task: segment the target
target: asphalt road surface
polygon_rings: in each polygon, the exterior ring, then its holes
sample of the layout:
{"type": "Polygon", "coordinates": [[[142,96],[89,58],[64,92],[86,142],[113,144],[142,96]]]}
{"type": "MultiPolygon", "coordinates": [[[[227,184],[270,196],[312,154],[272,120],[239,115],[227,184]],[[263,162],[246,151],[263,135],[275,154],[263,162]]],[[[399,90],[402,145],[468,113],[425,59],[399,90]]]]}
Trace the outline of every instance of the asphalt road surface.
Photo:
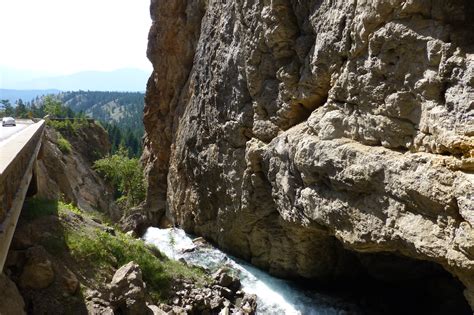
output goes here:
{"type": "Polygon", "coordinates": [[[26,120],[17,120],[16,122],[16,126],[6,126],[4,127],[0,125],[0,146],[7,139],[13,135],[19,132],[27,127],[33,123],[32,121],[26,120]]]}

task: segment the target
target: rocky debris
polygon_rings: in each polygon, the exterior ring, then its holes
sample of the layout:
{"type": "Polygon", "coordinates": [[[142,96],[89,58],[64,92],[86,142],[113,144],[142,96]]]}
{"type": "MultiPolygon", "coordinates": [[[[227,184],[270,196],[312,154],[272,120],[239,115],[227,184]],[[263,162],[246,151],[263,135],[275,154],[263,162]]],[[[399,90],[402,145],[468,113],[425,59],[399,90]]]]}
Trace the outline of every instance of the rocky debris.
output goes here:
{"type": "Polygon", "coordinates": [[[131,315],[146,314],[152,314],[152,310],[147,304],[147,297],[146,286],[142,279],[142,273],[140,267],[132,261],[127,264],[119,268],[115,273],[110,283],[100,292],[96,290],[87,290],[85,297],[87,309],[89,314],[127,314],[131,315]]]}
{"type": "Polygon", "coordinates": [[[110,302],[109,303],[109,298],[108,294],[103,294],[96,290],[90,290],[90,289],[86,291],[85,296],[86,305],[88,314],[95,315],[99,315],[104,314],[111,315],[115,314],[110,302]]]}
{"type": "MultiPolygon", "coordinates": [[[[244,294],[243,298],[238,298],[235,303],[235,305],[237,309],[241,309],[240,313],[247,314],[255,314],[255,313],[257,306],[256,296],[254,295],[244,294]]],[[[239,314],[239,311],[235,312],[239,314]]]]}
{"type": "Polygon", "coordinates": [[[146,132],[143,158],[149,183],[146,211],[155,213],[157,225],[164,214],[187,231],[203,236],[227,250],[276,275],[318,280],[349,279],[365,268],[351,252],[372,253],[399,253],[404,256],[437,263],[464,283],[466,298],[474,309],[474,235],[472,222],[473,196],[474,123],[472,107],[474,95],[473,2],[456,0],[436,1],[290,1],[199,1],[152,1],[151,9],[153,24],[149,36],[148,56],[155,69],[148,83],[144,119],[146,132]]]}
{"type": "Polygon", "coordinates": [[[132,261],[118,269],[115,273],[109,287],[111,304],[115,310],[125,314],[135,315],[146,314],[149,310],[146,304],[146,286],[142,279],[142,273],[139,265],[132,261]]]}
{"type": "Polygon", "coordinates": [[[254,314],[256,309],[256,296],[247,294],[240,290],[241,287],[239,279],[228,274],[228,270],[221,269],[212,276],[214,280],[211,285],[203,287],[198,287],[190,281],[177,280],[173,289],[174,294],[170,299],[170,305],[160,305],[160,308],[166,312],[172,312],[169,314],[217,314],[221,313],[244,314],[254,314]]]}
{"type": "Polygon", "coordinates": [[[192,311],[190,308],[191,307],[184,308],[177,306],[172,306],[164,304],[160,304],[159,307],[157,307],[159,310],[156,314],[162,315],[160,314],[175,315],[185,315],[190,314],[187,312],[192,311]]]}
{"type": "Polygon", "coordinates": [[[51,260],[48,258],[48,254],[46,250],[41,246],[35,246],[28,249],[26,253],[27,260],[20,277],[20,286],[24,288],[36,289],[36,290],[45,288],[52,284],[55,278],[55,274],[53,268],[51,260]]]}
{"type": "Polygon", "coordinates": [[[157,306],[155,305],[153,305],[147,304],[148,309],[149,308],[153,315],[166,315],[167,313],[165,312],[157,306]]]}
{"type": "Polygon", "coordinates": [[[213,278],[219,286],[225,287],[230,289],[235,292],[241,287],[241,285],[240,280],[236,277],[230,275],[230,269],[220,268],[219,270],[214,273],[213,278]]]}
{"type": "Polygon", "coordinates": [[[0,293],[1,291],[0,300],[0,314],[5,315],[19,315],[26,314],[24,309],[25,305],[23,298],[17,288],[14,282],[13,282],[4,274],[0,272],[0,293]]]}
{"type": "Polygon", "coordinates": [[[228,270],[221,269],[212,276],[214,280],[212,284],[202,287],[197,285],[190,280],[175,279],[171,290],[172,294],[168,304],[153,305],[149,303],[145,284],[142,279],[140,267],[135,262],[130,262],[117,270],[111,282],[107,287],[106,291],[102,292],[91,290],[86,291],[86,303],[89,313],[96,314],[108,313],[133,314],[215,314],[230,312],[234,314],[254,314],[256,309],[256,296],[246,294],[240,290],[241,286],[238,279],[228,274],[228,270]]]}

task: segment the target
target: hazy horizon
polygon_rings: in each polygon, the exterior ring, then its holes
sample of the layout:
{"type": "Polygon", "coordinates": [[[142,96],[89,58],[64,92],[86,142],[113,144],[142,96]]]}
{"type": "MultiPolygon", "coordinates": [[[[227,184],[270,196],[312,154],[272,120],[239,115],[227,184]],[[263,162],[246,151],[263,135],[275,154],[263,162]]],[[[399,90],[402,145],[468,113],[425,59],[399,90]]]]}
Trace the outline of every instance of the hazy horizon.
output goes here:
{"type": "Polygon", "coordinates": [[[80,73],[87,72],[113,72],[123,70],[138,70],[148,72],[148,70],[151,74],[152,68],[150,64],[150,68],[145,69],[134,67],[123,67],[115,68],[108,70],[86,69],[77,71],[65,72],[50,72],[43,70],[35,70],[23,68],[19,68],[7,66],[0,62],[0,71],[13,72],[19,73],[23,75],[23,76],[27,74],[29,76],[33,79],[38,78],[47,78],[63,76],[68,76],[80,73]]]}
{"type": "Polygon", "coordinates": [[[149,0],[111,0],[71,2],[62,0],[25,0],[21,1],[0,1],[0,26],[2,30],[2,42],[6,44],[0,50],[0,69],[5,77],[10,72],[23,72],[23,81],[40,77],[53,77],[91,71],[108,72],[121,69],[137,69],[151,72],[152,67],[146,56],[148,30],[152,24],[149,14],[149,0]]]}
{"type": "Polygon", "coordinates": [[[65,75],[46,77],[37,77],[24,80],[20,80],[21,74],[15,75],[15,72],[10,72],[5,75],[2,73],[0,76],[0,95],[5,94],[6,90],[31,91],[36,90],[40,91],[44,90],[77,91],[81,90],[100,91],[126,91],[130,92],[137,91],[145,91],[146,85],[151,72],[138,69],[125,68],[112,71],[87,71],[79,72],[69,75],[65,75]]]}

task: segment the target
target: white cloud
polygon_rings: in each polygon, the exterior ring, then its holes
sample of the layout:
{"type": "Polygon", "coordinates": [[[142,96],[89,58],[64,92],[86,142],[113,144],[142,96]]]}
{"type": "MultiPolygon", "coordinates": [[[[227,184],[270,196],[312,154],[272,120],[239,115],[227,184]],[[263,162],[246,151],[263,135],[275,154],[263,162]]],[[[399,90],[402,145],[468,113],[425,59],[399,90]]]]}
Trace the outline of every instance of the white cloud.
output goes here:
{"type": "Polygon", "coordinates": [[[112,70],[120,68],[137,68],[151,70],[151,65],[146,58],[147,35],[151,22],[149,15],[149,0],[0,0],[0,65],[16,68],[52,72],[64,74],[88,70],[112,70]]]}

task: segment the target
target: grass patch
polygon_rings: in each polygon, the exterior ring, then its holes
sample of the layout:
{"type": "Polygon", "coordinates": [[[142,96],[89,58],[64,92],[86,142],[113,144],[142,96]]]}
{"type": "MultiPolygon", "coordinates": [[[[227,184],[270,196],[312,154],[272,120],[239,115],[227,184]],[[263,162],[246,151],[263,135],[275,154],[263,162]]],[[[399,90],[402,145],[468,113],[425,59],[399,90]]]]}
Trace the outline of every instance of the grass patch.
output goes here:
{"type": "Polygon", "coordinates": [[[62,153],[67,154],[71,153],[72,149],[72,146],[69,141],[62,136],[61,133],[58,133],[58,141],[57,143],[58,147],[62,153]]]}
{"type": "Polygon", "coordinates": [[[82,217],[85,217],[90,219],[105,226],[116,228],[118,228],[105,213],[95,210],[83,211],[76,206],[71,203],[61,202],[60,200],[59,204],[58,211],[59,216],[65,217],[72,212],[73,213],[82,217]]]}
{"type": "Polygon", "coordinates": [[[73,203],[67,203],[59,201],[59,214],[61,215],[65,215],[69,211],[81,216],[84,215],[84,212],[77,207],[72,204],[73,203]]]}
{"type": "Polygon", "coordinates": [[[208,280],[203,271],[197,268],[193,268],[185,265],[179,262],[170,260],[164,257],[157,258],[143,241],[132,238],[120,232],[116,232],[115,236],[100,230],[96,230],[94,234],[88,233],[88,234],[77,231],[68,231],[66,242],[74,258],[86,264],[91,268],[103,269],[111,266],[117,268],[131,261],[136,262],[140,267],[142,271],[144,280],[147,284],[150,293],[156,301],[164,302],[168,298],[172,283],[174,278],[190,278],[199,285],[204,285],[208,280]]]}

